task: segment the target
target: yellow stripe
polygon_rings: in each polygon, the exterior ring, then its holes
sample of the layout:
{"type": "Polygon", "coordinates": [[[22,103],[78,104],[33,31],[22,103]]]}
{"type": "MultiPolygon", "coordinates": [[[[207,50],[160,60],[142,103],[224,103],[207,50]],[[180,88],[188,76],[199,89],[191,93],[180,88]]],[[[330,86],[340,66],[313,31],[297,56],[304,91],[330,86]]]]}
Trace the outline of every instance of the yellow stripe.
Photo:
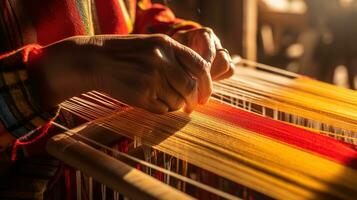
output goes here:
{"type": "Polygon", "coordinates": [[[131,19],[128,12],[127,8],[124,1],[122,0],[118,0],[120,5],[120,7],[122,10],[122,12],[124,16],[125,20],[129,33],[131,33],[133,30],[133,23],[134,23],[131,19]]]}
{"type": "MultiPolygon", "coordinates": [[[[164,116],[148,114],[141,111],[133,110],[126,112],[120,113],[114,118],[109,119],[111,125],[116,127],[116,130],[131,138],[139,137],[144,144],[151,145],[158,150],[168,153],[233,181],[237,182],[273,197],[279,198],[298,199],[315,198],[320,192],[344,198],[350,197],[357,192],[354,187],[357,183],[357,172],[353,169],[274,140],[229,124],[213,117],[194,112],[188,124],[176,119],[183,118],[182,113],[169,114],[164,116]],[[139,115],[141,120],[137,121],[139,115]],[[172,126],[177,127],[172,130],[172,126]]],[[[216,110],[211,106],[206,106],[207,109],[216,110]]]]}
{"type": "Polygon", "coordinates": [[[351,90],[341,89],[331,85],[305,78],[292,79],[256,70],[238,67],[235,75],[231,79],[222,81],[220,84],[215,84],[216,87],[215,92],[218,94],[223,94],[233,98],[244,99],[249,102],[254,103],[269,108],[309,119],[319,123],[324,123],[348,131],[357,132],[357,107],[355,99],[357,99],[357,92],[351,90]],[[241,92],[246,90],[246,94],[241,92]]]}
{"type": "Polygon", "coordinates": [[[298,77],[294,82],[292,86],[305,91],[322,96],[329,98],[332,98],[340,101],[347,102],[351,104],[357,105],[357,91],[352,90],[340,87],[337,87],[333,85],[325,83],[305,77],[298,77]]]}

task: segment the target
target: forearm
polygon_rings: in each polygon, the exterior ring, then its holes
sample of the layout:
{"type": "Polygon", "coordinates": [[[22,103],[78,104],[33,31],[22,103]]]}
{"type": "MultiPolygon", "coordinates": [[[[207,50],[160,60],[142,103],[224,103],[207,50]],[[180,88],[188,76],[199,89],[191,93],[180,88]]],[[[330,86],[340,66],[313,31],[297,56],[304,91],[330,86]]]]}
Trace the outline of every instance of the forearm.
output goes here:
{"type": "Polygon", "coordinates": [[[30,53],[27,68],[29,76],[29,83],[32,89],[33,95],[41,110],[47,110],[57,106],[59,104],[67,99],[85,92],[89,91],[91,85],[85,77],[88,77],[89,70],[80,69],[81,67],[86,66],[86,60],[82,59],[84,56],[79,56],[79,52],[75,45],[70,44],[65,47],[54,46],[48,47],[44,47],[30,53]]]}

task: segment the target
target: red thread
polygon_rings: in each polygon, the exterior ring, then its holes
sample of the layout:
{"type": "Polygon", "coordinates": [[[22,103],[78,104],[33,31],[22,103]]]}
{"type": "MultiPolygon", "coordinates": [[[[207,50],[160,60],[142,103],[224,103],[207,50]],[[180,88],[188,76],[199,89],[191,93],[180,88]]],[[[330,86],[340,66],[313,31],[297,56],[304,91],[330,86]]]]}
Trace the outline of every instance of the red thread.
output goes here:
{"type": "MultiPolygon", "coordinates": [[[[339,163],[350,166],[357,169],[357,152],[353,145],[348,144],[329,137],[318,134],[304,129],[287,124],[268,118],[220,103],[212,101],[210,102],[215,108],[214,115],[218,118],[227,121],[245,129],[250,130],[278,141],[297,147],[306,151],[314,153],[339,163]]],[[[212,114],[211,111],[205,109],[198,108],[201,113],[212,114]]]]}
{"type": "Polygon", "coordinates": [[[26,63],[30,61],[31,60],[35,59],[41,55],[42,53],[42,46],[37,44],[29,44],[31,45],[26,45],[23,49],[23,62],[26,63]]]}
{"type": "Polygon", "coordinates": [[[71,200],[72,198],[72,190],[71,177],[71,173],[69,168],[65,168],[64,171],[65,184],[66,190],[66,198],[67,200],[71,200]]]}
{"type": "Polygon", "coordinates": [[[30,145],[36,142],[41,138],[42,138],[47,135],[48,131],[52,124],[50,122],[45,125],[34,130],[35,131],[41,131],[41,133],[34,138],[28,141],[20,141],[21,138],[20,138],[16,140],[12,149],[11,159],[12,161],[16,161],[17,159],[17,155],[19,147],[22,147],[30,145]]]}

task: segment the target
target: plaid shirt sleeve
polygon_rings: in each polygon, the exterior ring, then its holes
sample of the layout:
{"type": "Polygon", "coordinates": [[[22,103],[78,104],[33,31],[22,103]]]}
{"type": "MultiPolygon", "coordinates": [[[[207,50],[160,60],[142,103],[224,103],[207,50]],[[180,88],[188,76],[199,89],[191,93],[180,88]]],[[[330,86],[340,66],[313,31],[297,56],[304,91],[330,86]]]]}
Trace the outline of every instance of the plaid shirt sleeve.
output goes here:
{"type": "Polygon", "coordinates": [[[45,124],[54,117],[56,112],[52,113],[46,113],[42,112],[34,100],[34,97],[29,83],[29,79],[27,71],[27,67],[28,57],[30,53],[40,48],[38,45],[28,45],[20,49],[6,54],[0,55],[0,119],[3,124],[10,133],[17,138],[22,137],[45,124]]]}
{"type": "Polygon", "coordinates": [[[161,33],[169,35],[172,35],[178,31],[183,30],[187,30],[202,27],[198,23],[191,21],[181,19],[176,17],[172,11],[168,8],[161,4],[151,3],[151,0],[142,0],[138,2],[135,22],[134,33],[140,34],[161,33]]]}

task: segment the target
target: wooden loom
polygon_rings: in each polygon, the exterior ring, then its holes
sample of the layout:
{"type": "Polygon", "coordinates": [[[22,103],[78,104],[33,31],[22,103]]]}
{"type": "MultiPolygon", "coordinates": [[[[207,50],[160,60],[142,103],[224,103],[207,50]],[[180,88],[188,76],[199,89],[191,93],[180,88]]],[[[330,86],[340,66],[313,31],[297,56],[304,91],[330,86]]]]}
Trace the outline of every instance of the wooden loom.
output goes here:
{"type": "Polygon", "coordinates": [[[77,199],[121,199],[121,195],[134,199],[267,199],[271,198],[290,199],[323,199],[330,198],[353,199],[357,194],[357,152],[355,148],[357,128],[357,92],[339,88],[294,74],[246,60],[240,60],[234,77],[215,84],[212,98],[209,104],[199,108],[189,116],[181,112],[157,115],[128,107],[105,95],[94,91],[72,99],[62,104],[62,108],[90,122],[71,130],[58,124],[53,123],[67,131],[52,138],[47,145],[49,153],[76,169],[74,173],[77,199]],[[131,140],[122,140],[123,136],[131,140]]]}

